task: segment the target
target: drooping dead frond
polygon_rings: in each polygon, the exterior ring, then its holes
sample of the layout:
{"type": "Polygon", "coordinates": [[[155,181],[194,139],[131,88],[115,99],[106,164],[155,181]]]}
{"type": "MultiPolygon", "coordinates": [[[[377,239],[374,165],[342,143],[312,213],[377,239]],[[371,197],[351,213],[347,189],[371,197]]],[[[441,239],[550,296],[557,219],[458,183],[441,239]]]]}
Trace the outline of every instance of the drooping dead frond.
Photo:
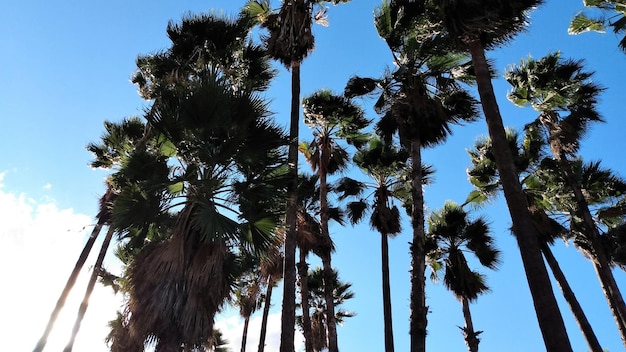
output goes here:
{"type": "Polygon", "coordinates": [[[234,256],[224,243],[200,241],[201,235],[189,227],[177,227],[186,230],[175,234],[171,240],[161,243],[148,245],[138,256],[130,268],[130,296],[128,307],[130,312],[129,327],[132,338],[136,341],[156,340],[158,346],[203,346],[211,341],[215,314],[220,310],[231,291],[230,269],[234,261],[234,256]]]}

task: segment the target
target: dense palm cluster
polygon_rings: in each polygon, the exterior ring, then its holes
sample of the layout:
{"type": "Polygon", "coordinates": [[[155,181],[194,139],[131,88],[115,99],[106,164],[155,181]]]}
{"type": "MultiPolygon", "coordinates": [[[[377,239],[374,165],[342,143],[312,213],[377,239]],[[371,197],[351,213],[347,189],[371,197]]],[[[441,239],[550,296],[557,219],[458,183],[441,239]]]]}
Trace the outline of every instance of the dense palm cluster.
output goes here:
{"type": "MultiPolygon", "coordinates": [[[[238,16],[230,18],[214,14],[190,15],[167,26],[170,48],[138,58],[133,82],[149,105],[142,116],[106,123],[102,140],[87,147],[94,155],[93,167],[110,169],[96,227],[76,265],[79,270],[101,229],[108,229],[74,332],[66,351],[70,351],[97,277],[125,298],[107,339],[111,351],[142,351],[149,346],[157,351],[220,351],[226,343],[214,327],[216,316],[227,305],[237,306],[244,323],[241,351],[245,351],[250,318],[257,310],[264,309],[259,351],[263,351],[273,288],[282,280],[281,352],[293,352],[295,328],[304,334],[306,351],[339,351],[337,326],[356,314],[341,307],[354,296],[350,284],[340,280],[331,260],[335,249],[328,223],[358,223],[366,217],[381,239],[385,351],[394,351],[389,270],[388,240],[401,232],[403,215],[410,219],[411,237],[410,351],[426,351],[428,317],[426,274],[428,267],[435,282],[443,271],[443,283],[460,302],[466,325],[460,329],[470,352],[478,351],[481,331],[475,330],[469,305],[489,290],[484,274],[471,267],[470,253],[485,268],[496,270],[502,259],[486,220],[472,217],[472,208],[504,193],[547,351],[573,351],[548,276],[548,267],[554,275],[592,351],[603,350],[550,249],[557,239],[571,240],[592,263],[623,342],[626,347],[626,306],[613,276],[613,267],[626,267],[626,182],[598,162],[585,162],[579,154],[581,138],[591,124],[602,121],[596,105],[603,88],[593,82],[581,61],[563,60],[558,52],[541,59],[526,58],[504,74],[512,89],[507,98],[517,106],[533,108],[539,116],[521,132],[504,128],[491,83],[493,73],[484,51],[507,42],[524,29],[526,14],[542,1],[386,1],[375,11],[374,25],[388,46],[395,66],[377,77],[352,77],[341,94],[323,89],[301,99],[299,66],[314,49],[313,23],[327,24],[325,1],[285,0],[274,10],[268,0],[247,2],[238,16]],[[422,162],[422,150],[444,144],[454,125],[474,123],[483,114],[490,133],[468,151],[472,165],[467,174],[474,189],[462,204],[447,202],[441,210],[427,212],[423,192],[435,170],[422,162]],[[279,127],[263,94],[275,75],[272,58],[287,68],[292,76],[289,132],[279,127]],[[117,243],[116,254],[124,265],[124,272],[112,275],[101,267],[110,241],[117,243]],[[313,135],[310,142],[299,140],[300,110],[313,135]],[[312,173],[298,172],[298,153],[311,165],[312,173]],[[371,97],[376,117],[366,117],[360,103],[368,103],[371,97]],[[319,256],[322,267],[309,270],[309,254],[319,256]],[[361,178],[336,176],[346,170],[361,170],[361,178]]],[[[35,351],[41,351],[60,307],[77,277],[74,271],[35,351]]],[[[593,6],[624,11],[616,2],[599,2],[593,6]]]]}

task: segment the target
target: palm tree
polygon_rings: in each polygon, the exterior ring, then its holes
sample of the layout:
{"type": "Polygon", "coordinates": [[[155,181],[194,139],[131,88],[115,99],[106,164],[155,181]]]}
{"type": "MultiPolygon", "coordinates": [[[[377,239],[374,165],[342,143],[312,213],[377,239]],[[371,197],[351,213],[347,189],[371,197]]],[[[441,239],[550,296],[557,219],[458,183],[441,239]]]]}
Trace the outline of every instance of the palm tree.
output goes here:
{"type": "Polygon", "coordinates": [[[387,41],[398,69],[380,79],[352,77],[346,88],[346,95],[350,97],[369,94],[380,88],[382,93],[374,106],[375,110],[383,116],[377,124],[377,131],[388,140],[397,132],[401,144],[409,153],[411,160],[411,185],[408,205],[412,221],[413,235],[411,246],[411,314],[410,321],[411,351],[425,351],[427,308],[425,300],[425,276],[423,179],[421,149],[443,143],[451,131],[449,125],[472,121],[478,118],[475,102],[459,82],[468,78],[463,66],[464,57],[450,48],[448,37],[431,35],[430,29],[424,30],[409,28],[407,24],[420,8],[419,2],[392,2],[383,4],[376,12],[375,21],[379,35],[387,41]]]}
{"type": "Polygon", "coordinates": [[[585,72],[581,61],[560,59],[560,53],[556,52],[538,60],[529,57],[518,66],[511,67],[504,75],[507,80],[514,88],[508,95],[509,99],[518,106],[532,106],[540,115],[534,123],[544,131],[553,156],[565,178],[565,182],[575,201],[571,211],[581,218],[579,227],[584,230],[582,234],[591,245],[594,267],[602,285],[603,290],[618,326],[623,343],[626,347],[626,306],[612,273],[609,259],[603,241],[590,211],[588,201],[583,193],[581,185],[571,166],[571,159],[579,149],[581,136],[584,135],[590,123],[603,121],[596,108],[598,94],[603,90],[591,81],[592,73],[585,72]]]}
{"type": "MultiPolygon", "coordinates": [[[[581,12],[575,15],[569,25],[568,33],[573,34],[580,34],[589,31],[604,33],[607,27],[612,27],[614,34],[622,34],[626,32],[626,4],[618,0],[584,0],[583,2],[586,7],[600,10],[600,15],[595,15],[585,12],[581,12]]],[[[618,46],[622,51],[626,53],[626,36],[619,41],[618,46]]]]}
{"type": "MultiPolygon", "coordinates": [[[[237,253],[232,249],[240,245],[250,251],[264,251],[267,247],[272,226],[264,218],[236,207],[237,200],[251,195],[235,187],[233,176],[242,171],[256,171],[257,166],[249,163],[264,163],[270,160],[260,152],[242,153],[250,142],[260,151],[274,142],[274,149],[282,144],[279,130],[259,119],[264,113],[263,106],[249,96],[231,96],[217,86],[205,87],[201,85],[189,100],[183,101],[181,106],[159,112],[151,123],[169,139],[177,150],[187,150],[176,155],[183,167],[165,172],[159,184],[171,194],[165,193],[170,207],[182,205],[172,232],[172,237],[169,241],[148,245],[142,249],[129,267],[130,299],[128,305],[130,312],[129,327],[140,339],[153,338],[158,340],[158,348],[167,350],[182,345],[194,346],[209,340],[208,331],[212,331],[212,317],[230,294],[231,281],[238,276],[237,253]],[[207,103],[230,107],[228,111],[216,111],[202,105],[207,103]],[[236,214],[237,219],[230,218],[227,213],[236,214]],[[203,112],[202,120],[194,111],[203,112]],[[189,127],[175,129],[178,124],[189,127]],[[205,114],[213,110],[217,115],[205,114]],[[228,132],[236,128],[236,133],[228,132]]],[[[255,172],[254,177],[264,177],[255,172]]]]}
{"type": "MultiPolygon", "coordinates": [[[[326,326],[330,323],[327,314],[326,304],[327,305],[325,289],[324,287],[327,283],[327,279],[323,269],[318,267],[314,270],[310,271],[307,276],[308,286],[310,289],[310,296],[307,302],[302,302],[302,310],[311,310],[312,339],[313,351],[318,352],[328,349],[328,338],[327,333],[330,329],[326,326]]],[[[333,305],[337,308],[335,312],[334,324],[338,324],[343,325],[345,318],[352,317],[356,314],[352,312],[348,311],[339,308],[343,304],[348,300],[354,297],[354,293],[350,289],[352,284],[339,281],[337,272],[333,269],[333,274],[331,278],[333,287],[333,305]]]]}
{"type": "MultiPolygon", "coordinates": [[[[556,198],[547,191],[545,177],[546,173],[542,168],[542,161],[545,156],[543,150],[545,143],[540,134],[540,130],[531,124],[526,126],[524,137],[521,142],[517,131],[507,130],[507,138],[514,158],[514,162],[519,174],[520,181],[524,186],[524,191],[529,203],[529,210],[533,218],[533,223],[538,233],[541,250],[579,326],[591,350],[595,352],[603,351],[585,314],[553,254],[550,247],[558,237],[568,237],[567,230],[555,220],[548,216],[547,212],[552,213],[554,208],[553,203],[556,198]]],[[[491,140],[486,138],[476,142],[474,148],[468,152],[472,163],[472,168],[468,170],[469,180],[475,188],[469,195],[466,203],[479,204],[486,202],[494,198],[501,189],[500,179],[493,155],[491,140]]],[[[550,182],[551,185],[559,182],[550,182]]]]}
{"type": "MultiPolygon", "coordinates": [[[[287,230],[285,238],[285,244],[283,284],[283,298],[281,328],[281,352],[292,352],[294,343],[296,270],[295,265],[297,210],[299,120],[300,86],[300,66],[302,62],[312,51],[314,47],[314,37],[312,31],[313,17],[316,21],[324,23],[326,10],[322,5],[328,1],[306,0],[284,0],[277,14],[272,12],[269,0],[250,0],[244,8],[244,13],[255,19],[270,32],[266,44],[270,55],[284,65],[291,73],[292,80],[291,87],[291,111],[290,116],[288,161],[289,169],[288,173],[291,183],[288,191],[286,221],[287,230]],[[317,5],[321,8],[313,14],[313,5],[317,5]]],[[[350,0],[331,0],[335,4],[347,2],[350,0]]]]}
{"type": "Polygon", "coordinates": [[[474,254],[482,265],[490,269],[496,269],[499,262],[499,251],[495,247],[487,224],[484,219],[480,218],[473,220],[468,219],[468,215],[463,208],[452,202],[447,202],[442,210],[432,213],[428,220],[428,230],[426,243],[428,263],[433,273],[432,278],[436,279],[439,271],[443,270],[445,272],[443,281],[445,285],[462,303],[465,326],[463,330],[466,343],[470,352],[478,352],[479,337],[480,331],[475,332],[469,307],[469,303],[476,300],[479,295],[488,291],[488,287],[485,283],[484,276],[469,267],[464,252],[470,252],[474,254]]]}
{"type": "Polygon", "coordinates": [[[261,77],[272,77],[264,51],[246,40],[251,24],[246,18],[227,20],[208,15],[183,19],[182,24],[169,24],[168,34],[174,43],[168,51],[140,58],[138,62],[139,70],[134,79],[144,97],[155,100],[151,109],[145,116],[160,142],[159,147],[134,154],[114,177],[125,196],[113,206],[113,213],[123,231],[128,231],[144,223],[150,228],[157,226],[153,221],[160,216],[175,217],[175,222],[166,228],[169,237],[164,240],[143,245],[127,267],[128,297],[124,323],[134,341],[141,345],[146,341],[156,343],[158,350],[173,350],[205,346],[210,342],[214,315],[231,294],[231,283],[242,272],[241,257],[243,250],[259,254],[268,249],[278,210],[275,206],[275,199],[264,197],[269,194],[279,197],[283,186],[281,174],[284,159],[280,151],[286,140],[281,130],[269,122],[266,103],[254,93],[267,87],[267,81],[248,80],[241,73],[258,72],[261,77]],[[162,205],[152,213],[143,214],[130,207],[136,194],[123,192],[133,187],[159,194],[162,205]]]}
{"type": "Polygon", "coordinates": [[[484,50],[497,47],[510,40],[526,26],[526,13],[541,4],[542,0],[523,0],[513,1],[491,0],[486,1],[468,0],[457,1],[427,2],[435,9],[424,14],[434,16],[432,22],[442,24],[443,28],[456,43],[458,48],[470,53],[481,103],[493,145],[493,150],[517,240],[543,338],[547,349],[551,351],[572,351],[562,317],[552,290],[547,270],[541,256],[541,252],[537,236],[519,180],[510,150],[507,146],[506,134],[491,82],[492,75],[484,50]]]}
{"type": "MultiPolygon", "coordinates": [[[[329,225],[328,192],[328,175],[344,170],[347,166],[348,160],[348,151],[338,143],[338,139],[344,139],[356,145],[360,144],[363,135],[361,131],[369,124],[362,110],[357,106],[353,104],[345,97],[334,95],[329,90],[321,90],[303,99],[305,123],[312,128],[314,140],[310,143],[303,142],[299,148],[319,178],[319,211],[321,236],[330,242],[329,225]]],[[[336,324],[334,324],[334,309],[332,297],[333,291],[331,276],[332,276],[331,251],[323,251],[321,256],[327,284],[325,286],[327,307],[329,351],[334,352],[338,350],[337,341],[336,324]]]]}
{"type": "MultiPolygon", "coordinates": [[[[590,208],[595,210],[594,219],[598,220],[594,225],[597,229],[604,228],[605,232],[600,234],[600,242],[610,268],[620,264],[615,261],[613,252],[617,245],[616,240],[612,231],[615,225],[621,222],[609,213],[621,212],[619,204],[616,206],[612,204],[614,200],[622,197],[622,193],[626,190],[626,183],[613,175],[610,170],[601,169],[598,162],[584,163],[580,159],[572,160],[570,171],[580,183],[580,187],[590,208]]],[[[607,296],[606,287],[598,273],[597,265],[598,259],[587,229],[578,210],[578,204],[569,187],[568,178],[555,160],[548,159],[543,162],[540,176],[545,196],[554,200],[551,204],[551,211],[562,219],[563,227],[567,228],[567,236],[562,237],[567,241],[571,240],[577,249],[592,262],[611,311],[621,334],[623,330],[623,322],[619,316],[620,305],[615,306],[615,303],[607,296]]]]}
{"type": "Polygon", "coordinates": [[[367,146],[359,148],[353,159],[356,165],[373,180],[374,184],[369,186],[373,188],[374,199],[370,202],[363,194],[368,184],[347,178],[341,179],[336,191],[344,193],[339,198],[345,198],[349,196],[360,197],[357,201],[350,202],[347,206],[347,214],[353,224],[360,221],[367,211],[371,211],[370,222],[371,227],[377,230],[381,236],[381,257],[383,304],[385,347],[385,352],[393,352],[394,348],[389,271],[388,239],[401,232],[400,213],[398,207],[393,204],[393,199],[398,197],[396,190],[404,187],[403,173],[407,170],[405,163],[408,158],[407,152],[385,142],[377,136],[372,136],[367,146]]]}

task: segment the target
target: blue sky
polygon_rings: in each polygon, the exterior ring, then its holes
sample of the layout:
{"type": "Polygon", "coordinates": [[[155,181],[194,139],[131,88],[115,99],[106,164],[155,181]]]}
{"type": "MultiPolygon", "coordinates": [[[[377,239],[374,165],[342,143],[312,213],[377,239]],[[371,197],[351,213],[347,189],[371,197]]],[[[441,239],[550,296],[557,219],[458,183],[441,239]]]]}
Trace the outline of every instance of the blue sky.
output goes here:
{"type": "MultiPolygon", "coordinates": [[[[112,1],[102,2],[74,1],[8,0],[0,13],[0,83],[0,151],[0,275],[8,278],[12,288],[3,292],[0,308],[15,320],[3,319],[0,331],[18,339],[0,338],[0,350],[31,351],[86,238],[107,173],[87,167],[92,156],[83,147],[103,134],[103,120],[118,121],[127,116],[140,115],[145,105],[129,81],[137,55],[155,52],[169,46],[165,31],[168,20],[178,21],[184,14],[217,9],[233,15],[244,1],[112,1]]],[[[596,71],[595,81],[608,89],[602,94],[600,110],[607,123],[595,126],[584,140],[581,154],[587,160],[602,160],[603,165],[626,177],[623,159],[625,123],[622,118],[626,56],[617,50],[615,35],[589,33],[570,37],[567,32],[568,20],[582,8],[582,1],[550,0],[532,14],[530,30],[502,49],[489,53],[500,76],[506,67],[531,54],[536,59],[559,49],[566,58],[585,59],[587,69],[596,71]]],[[[544,349],[515,241],[508,232],[510,221],[501,199],[478,212],[491,222],[498,245],[504,253],[500,271],[487,273],[492,292],[483,296],[472,307],[475,327],[482,331],[481,351],[539,351],[544,349]]],[[[302,65],[302,95],[307,95],[322,87],[341,92],[350,75],[378,77],[392,62],[391,55],[372,25],[372,12],[380,0],[358,0],[328,9],[330,27],[315,27],[316,50],[302,65]]],[[[383,351],[379,237],[365,225],[330,228],[338,249],[333,261],[343,280],[352,282],[356,297],[344,307],[358,314],[339,329],[339,347],[344,351],[383,351]]],[[[425,189],[428,212],[442,207],[445,200],[463,201],[470,189],[465,172],[470,163],[465,150],[487,131],[483,119],[471,125],[456,128],[447,144],[425,151],[424,160],[436,167],[435,183],[425,189]]],[[[554,249],[604,348],[614,352],[624,349],[590,263],[573,247],[557,243],[554,249]]],[[[427,304],[430,308],[427,346],[430,351],[462,351],[466,349],[458,326],[463,325],[460,303],[444,288],[427,281],[427,304]]],[[[397,351],[408,350],[409,284],[409,226],[390,242],[394,328],[397,351]]],[[[115,313],[117,301],[104,289],[99,290],[89,311],[81,345],[75,350],[106,351],[102,338],[106,332],[104,325],[115,313]]],[[[289,108],[289,75],[283,68],[267,95],[278,122],[286,127],[289,108]]],[[[505,125],[519,128],[536,116],[529,109],[516,108],[506,100],[507,83],[499,79],[494,84],[505,125]]],[[[575,352],[588,349],[558,291],[557,295],[575,352]]],[[[219,321],[236,350],[242,325],[230,310],[219,321]]],[[[61,347],[70,331],[68,325],[57,328],[61,347]]],[[[615,270],[617,283],[626,291],[626,274],[615,270]]],[[[309,128],[301,124],[301,138],[310,139],[309,128]]],[[[274,314],[280,311],[280,298],[274,295],[274,314]]],[[[253,335],[249,340],[249,350],[257,347],[253,335]]],[[[78,296],[86,286],[78,284],[78,296]]],[[[69,306],[71,316],[77,308],[69,306]]],[[[107,265],[114,267],[111,256],[107,265]]]]}

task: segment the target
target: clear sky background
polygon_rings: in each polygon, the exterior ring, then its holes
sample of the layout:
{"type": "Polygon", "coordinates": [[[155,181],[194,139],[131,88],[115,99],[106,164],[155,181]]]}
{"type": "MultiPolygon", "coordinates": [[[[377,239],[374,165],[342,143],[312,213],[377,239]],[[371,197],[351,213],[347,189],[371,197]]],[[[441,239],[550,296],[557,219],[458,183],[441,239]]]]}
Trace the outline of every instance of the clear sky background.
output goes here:
{"type": "MultiPolygon", "coordinates": [[[[210,0],[204,1],[74,1],[6,0],[0,13],[0,178],[0,276],[3,282],[0,294],[0,351],[28,351],[32,350],[94,222],[98,199],[104,190],[105,171],[89,169],[90,154],[84,148],[87,143],[100,139],[104,120],[118,121],[127,116],[139,115],[146,106],[129,81],[137,55],[156,52],[170,46],[164,30],[169,20],[179,21],[183,14],[217,9],[233,15],[245,1],[210,0]]],[[[600,109],[607,123],[594,126],[584,141],[581,153],[586,160],[602,160],[602,164],[626,178],[623,107],[626,55],[618,51],[614,34],[567,35],[568,22],[583,6],[581,1],[549,0],[532,14],[530,30],[505,47],[490,53],[500,77],[506,67],[531,54],[535,59],[560,49],[564,58],[585,59],[587,69],[596,71],[595,81],[608,89],[602,94],[600,109]]],[[[486,273],[492,290],[471,307],[476,329],[482,331],[481,351],[540,351],[544,349],[515,241],[509,233],[510,219],[501,199],[477,213],[489,219],[504,259],[499,271],[486,273]]],[[[328,10],[330,27],[315,27],[316,50],[302,65],[302,92],[304,96],[326,87],[340,93],[351,75],[378,77],[392,62],[392,57],[373,27],[372,13],[380,0],[357,0],[328,10]]],[[[351,282],[356,295],[344,307],[358,314],[338,330],[341,351],[382,351],[384,347],[382,316],[379,236],[365,224],[353,227],[332,226],[331,232],[338,248],[333,260],[342,280],[351,282]]],[[[487,133],[482,119],[472,125],[455,128],[447,144],[425,151],[423,160],[436,168],[435,183],[426,188],[427,211],[441,208],[445,200],[463,202],[471,189],[465,172],[470,163],[466,151],[478,137],[487,133]]],[[[591,264],[572,246],[556,243],[555,252],[603,347],[613,352],[624,350],[591,264]]],[[[431,351],[466,351],[459,327],[463,325],[460,303],[441,285],[427,282],[427,304],[430,308],[427,347],[431,351]]],[[[396,351],[408,351],[410,229],[407,222],[404,232],[390,242],[391,284],[396,351]]],[[[107,288],[96,288],[75,351],[105,351],[106,322],[114,317],[119,301],[107,288]]],[[[88,276],[85,272],[66,308],[68,319],[61,319],[50,340],[48,351],[59,351],[66,342],[88,276]]],[[[267,95],[278,122],[287,127],[290,75],[283,68],[267,95]]],[[[533,110],[516,108],[504,98],[509,85],[500,79],[494,83],[505,125],[520,128],[535,117],[533,110]]],[[[234,310],[227,310],[217,321],[235,351],[239,346],[242,323],[234,310]]],[[[587,346],[558,290],[557,295],[575,352],[587,351],[587,346]]],[[[274,296],[267,351],[278,349],[280,314],[280,288],[274,296]]],[[[256,313],[251,323],[248,350],[256,350],[261,312],[256,313]]],[[[622,292],[626,292],[626,276],[622,270],[614,271],[622,292]]],[[[302,139],[311,139],[308,128],[301,124],[302,139]]],[[[109,255],[105,265],[115,270],[115,260],[109,255]]],[[[370,119],[377,117],[368,109],[370,119]]]]}

